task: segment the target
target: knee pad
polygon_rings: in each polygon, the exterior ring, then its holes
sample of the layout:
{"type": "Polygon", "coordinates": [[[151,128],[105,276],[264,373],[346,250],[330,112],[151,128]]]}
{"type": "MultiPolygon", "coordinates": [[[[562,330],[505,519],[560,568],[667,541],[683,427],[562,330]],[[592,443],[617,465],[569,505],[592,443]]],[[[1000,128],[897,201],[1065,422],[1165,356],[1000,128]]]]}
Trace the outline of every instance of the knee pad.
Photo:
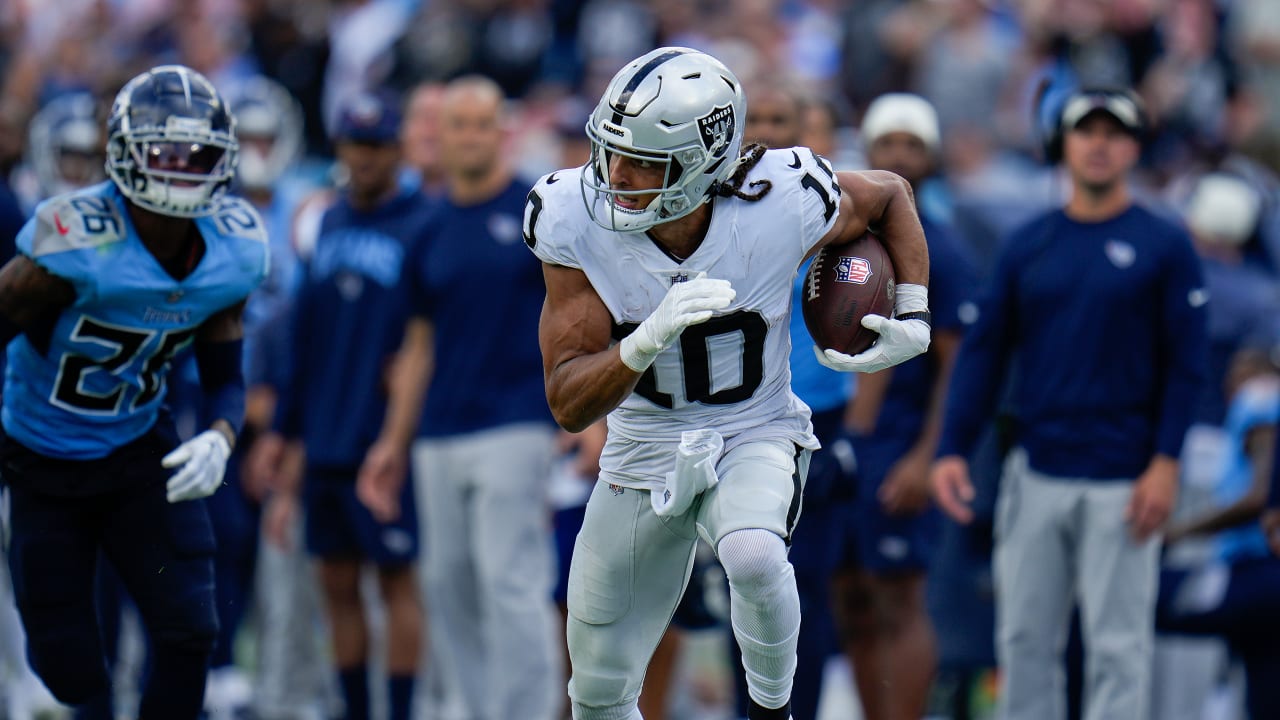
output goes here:
{"type": "Polygon", "coordinates": [[[776,585],[793,582],[794,571],[787,558],[786,545],[782,538],[770,531],[758,529],[732,531],[721,539],[717,547],[717,554],[733,590],[745,597],[751,597],[776,585]]]}

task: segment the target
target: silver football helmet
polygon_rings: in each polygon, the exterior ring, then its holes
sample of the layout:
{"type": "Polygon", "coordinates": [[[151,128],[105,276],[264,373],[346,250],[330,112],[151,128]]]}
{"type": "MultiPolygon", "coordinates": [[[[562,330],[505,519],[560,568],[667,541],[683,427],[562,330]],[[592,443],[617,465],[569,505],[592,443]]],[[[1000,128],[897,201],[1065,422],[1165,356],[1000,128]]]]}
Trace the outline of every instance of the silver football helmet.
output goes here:
{"type": "Polygon", "coordinates": [[[745,114],[745,97],[738,79],[724,64],[703,52],[681,47],[662,47],[631,62],[615,75],[587,123],[586,132],[592,145],[590,162],[582,175],[584,201],[591,218],[604,228],[624,232],[642,231],[689,214],[708,199],[712,186],[730,175],[740,154],[745,114]],[[614,190],[609,183],[609,161],[614,153],[665,166],[665,179],[661,188],[614,190]],[[657,195],[646,207],[632,209],[618,204],[617,198],[657,195]]]}

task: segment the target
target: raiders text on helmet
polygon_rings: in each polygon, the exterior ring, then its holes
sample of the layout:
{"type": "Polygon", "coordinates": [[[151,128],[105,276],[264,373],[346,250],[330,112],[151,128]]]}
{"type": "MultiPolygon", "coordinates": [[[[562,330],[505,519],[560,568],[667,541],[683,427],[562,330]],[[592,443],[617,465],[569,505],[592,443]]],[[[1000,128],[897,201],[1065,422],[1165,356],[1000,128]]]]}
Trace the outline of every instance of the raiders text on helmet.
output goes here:
{"type": "Polygon", "coordinates": [[[730,175],[741,149],[745,100],[740,84],[732,72],[712,56],[687,48],[660,48],[638,58],[615,75],[587,123],[586,132],[592,144],[590,167],[582,174],[584,197],[590,217],[605,228],[626,232],[641,231],[688,214],[706,201],[714,184],[730,175]],[[613,190],[609,181],[609,159],[614,154],[666,165],[665,180],[661,188],[613,190]],[[616,198],[656,194],[656,198],[645,207],[632,209],[617,204],[616,198]]]}

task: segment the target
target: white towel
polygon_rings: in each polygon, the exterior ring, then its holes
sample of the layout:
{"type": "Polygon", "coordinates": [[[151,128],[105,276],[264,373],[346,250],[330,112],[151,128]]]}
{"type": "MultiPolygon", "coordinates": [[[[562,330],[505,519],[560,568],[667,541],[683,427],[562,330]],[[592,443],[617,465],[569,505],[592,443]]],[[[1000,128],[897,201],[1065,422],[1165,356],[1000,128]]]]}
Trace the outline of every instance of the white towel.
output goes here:
{"type": "Polygon", "coordinates": [[[688,511],[696,497],[719,483],[715,467],[723,452],[724,446],[723,437],[717,432],[710,430],[683,431],[677,453],[675,470],[666,475],[665,489],[650,492],[651,502],[655,513],[662,517],[677,517],[688,511]]]}

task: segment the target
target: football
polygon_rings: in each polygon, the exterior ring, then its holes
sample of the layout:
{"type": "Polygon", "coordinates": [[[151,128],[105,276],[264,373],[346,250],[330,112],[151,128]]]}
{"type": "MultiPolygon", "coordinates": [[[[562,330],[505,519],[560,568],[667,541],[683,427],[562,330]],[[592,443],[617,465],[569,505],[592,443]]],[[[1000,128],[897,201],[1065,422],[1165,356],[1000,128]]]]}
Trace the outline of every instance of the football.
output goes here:
{"type": "Polygon", "coordinates": [[[812,261],[804,279],[802,305],[803,318],[811,336],[819,347],[853,355],[868,349],[879,336],[861,325],[862,318],[869,313],[892,317],[895,293],[895,276],[892,262],[880,239],[869,232],[850,243],[822,248],[812,261]]]}

